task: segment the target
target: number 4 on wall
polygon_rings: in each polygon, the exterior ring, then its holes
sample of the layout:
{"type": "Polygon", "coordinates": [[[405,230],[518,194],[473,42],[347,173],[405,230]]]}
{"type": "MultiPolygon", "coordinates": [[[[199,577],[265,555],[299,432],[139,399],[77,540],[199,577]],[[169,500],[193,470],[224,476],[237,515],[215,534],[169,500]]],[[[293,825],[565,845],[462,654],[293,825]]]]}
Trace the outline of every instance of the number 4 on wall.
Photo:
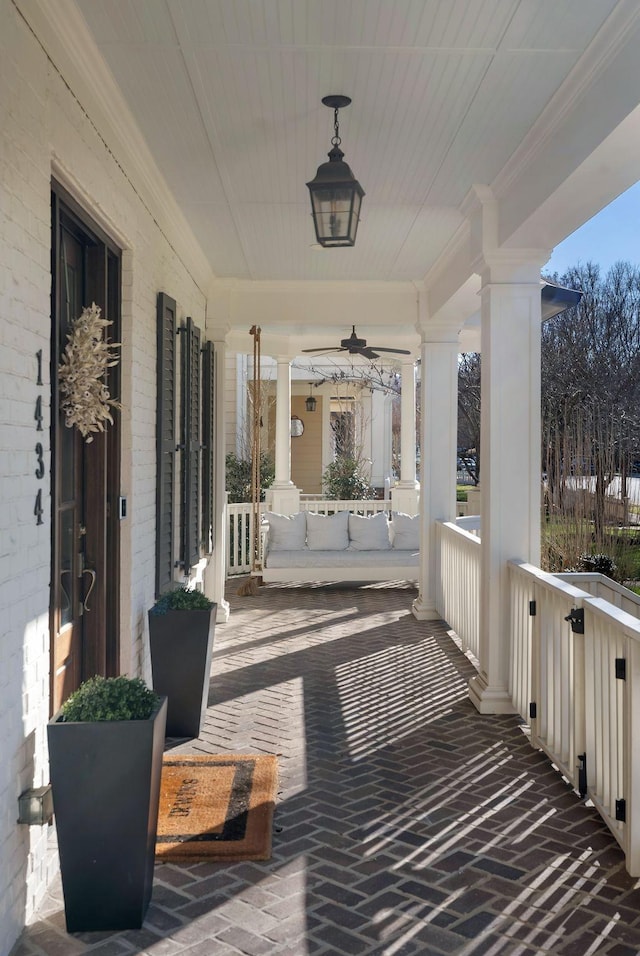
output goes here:
{"type": "Polygon", "coordinates": [[[37,519],[37,525],[42,525],[43,521],[42,494],[42,489],[39,489],[36,496],[35,504],[33,512],[37,519]]]}

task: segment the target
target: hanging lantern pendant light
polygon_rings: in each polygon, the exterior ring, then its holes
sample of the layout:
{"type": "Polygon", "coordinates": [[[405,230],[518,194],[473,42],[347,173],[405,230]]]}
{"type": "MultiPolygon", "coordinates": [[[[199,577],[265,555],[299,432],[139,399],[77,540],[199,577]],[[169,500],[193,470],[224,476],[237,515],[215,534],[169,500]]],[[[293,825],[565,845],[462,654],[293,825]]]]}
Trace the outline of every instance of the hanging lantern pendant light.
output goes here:
{"type": "Polygon", "coordinates": [[[320,165],[314,179],[307,183],[311,198],[312,213],[318,243],[324,247],[354,246],[355,242],[362,199],[365,193],[349,167],[343,160],[344,154],[340,148],[338,110],[352,103],[350,97],[338,94],[326,96],[321,100],[323,104],[334,110],[334,135],[331,141],[333,149],[328,153],[329,161],[320,165]]]}
{"type": "Polygon", "coordinates": [[[312,383],[309,383],[310,393],[308,397],[306,398],[305,403],[306,410],[309,412],[316,412],[317,400],[314,395],[313,397],[312,390],[312,383]]]}

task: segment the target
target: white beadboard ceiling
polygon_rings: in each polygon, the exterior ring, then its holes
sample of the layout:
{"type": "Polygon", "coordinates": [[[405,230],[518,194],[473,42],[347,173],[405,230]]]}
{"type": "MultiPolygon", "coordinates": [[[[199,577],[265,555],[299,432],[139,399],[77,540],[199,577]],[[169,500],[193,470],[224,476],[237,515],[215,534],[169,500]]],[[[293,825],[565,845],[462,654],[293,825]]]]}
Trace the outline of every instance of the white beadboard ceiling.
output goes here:
{"type": "Polygon", "coordinates": [[[422,280],[462,222],[460,205],[473,183],[491,184],[603,25],[618,0],[76,0],[166,181],[175,195],[216,276],[260,280],[422,280]],[[329,92],[351,95],[353,103],[339,114],[344,156],[366,192],[355,249],[315,250],[307,184],[330,148],[333,114],[320,101],[329,92]]]}

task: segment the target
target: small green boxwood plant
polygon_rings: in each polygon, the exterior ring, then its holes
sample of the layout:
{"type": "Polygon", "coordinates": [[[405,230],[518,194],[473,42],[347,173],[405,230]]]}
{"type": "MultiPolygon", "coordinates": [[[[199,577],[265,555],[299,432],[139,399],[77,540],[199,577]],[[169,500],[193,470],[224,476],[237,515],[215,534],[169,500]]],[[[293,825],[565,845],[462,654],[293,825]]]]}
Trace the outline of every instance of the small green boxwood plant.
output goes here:
{"type": "Polygon", "coordinates": [[[159,701],[158,695],[148,688],[142,679],[122,676],[105,678],[100,676],[95,676],[82,683],[78,689],[69,697],[62,707],[62,720],[75,722],[129,720],[147,720],[159,701]]]}
{"type": "Polygon", "coordinates": [[[197,590],[180,587],[167,592],[159,598],[155,605],[151,609],[152,614],[164,614],[171,610],[210,610],[213,606],[213,602],[208,599],[203,593],[197,590]]]}

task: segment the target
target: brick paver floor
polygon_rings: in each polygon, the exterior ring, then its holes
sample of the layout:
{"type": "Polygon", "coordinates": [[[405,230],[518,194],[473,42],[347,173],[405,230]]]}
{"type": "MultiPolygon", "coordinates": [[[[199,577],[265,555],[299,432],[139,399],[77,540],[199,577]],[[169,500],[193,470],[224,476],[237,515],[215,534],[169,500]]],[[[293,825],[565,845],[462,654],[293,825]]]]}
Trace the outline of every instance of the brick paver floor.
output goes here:
{"type": "Polygon", "coordinates": [[[131,953],[152,956],[270,956],[483,954],[497,956],[551,953],[561,956],[630,956],[640,953],[640,883],[626,875],[621,851],[596,812],[579,800],[542,754],[532,750],[518,717],[479,716],[467,698],[466,683],[474,671],[441,622],[417,622],[409,610],[415,592],[408,586],[263,587],[256,597],[238,597],[237,581],[230,584],[231,620],[217,627],[209,707],[201,739],[178,744],[177,752],[266,752],[280,755],[280,781],[272,860],[260,863],[165,865],[156,867],[153,899],[142,931],[67,936],[58,881],[14,950],[14,956],[126,956],[131,953]]]}

